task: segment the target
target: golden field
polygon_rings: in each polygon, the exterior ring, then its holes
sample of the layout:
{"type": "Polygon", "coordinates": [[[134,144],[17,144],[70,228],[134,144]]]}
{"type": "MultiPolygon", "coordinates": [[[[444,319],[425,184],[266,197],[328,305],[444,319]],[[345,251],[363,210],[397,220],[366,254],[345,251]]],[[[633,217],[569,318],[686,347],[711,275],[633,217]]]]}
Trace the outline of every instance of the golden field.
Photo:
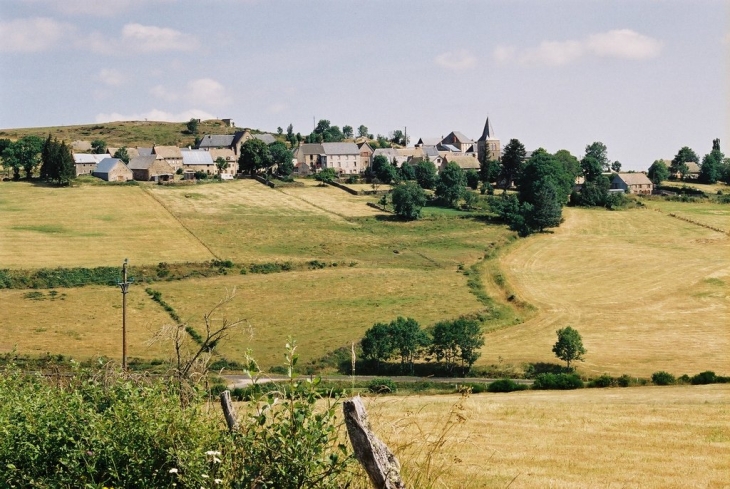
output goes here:
{"type": "Polygon", "coordinates": [[[726,488],[730,486],[730,465],[727,460],[730,443],[730,384],[685,386],[585,389],[574,391],[527,391],[504,394],[481,394],[462,399],[454,395],[366,398],[366,405],[374,431],[396,452],[410,487],[427,487],[539,489],[550,488],[573,489],[618,487],[643,489],[726,488]],[[443,436],[443,446],[435,447],[443,436]]]}
{"type": "Polygon", "coordinates": [[[730,239],[726,235],[646,209],[615,212],[568,208],[564,212],[565,222],[553,234],[537,235],[521,240],[502,257],[500,266],[520,298],[536,306],[538,313],[530,321],[488,334],[482,360],[493,364],[499,356],[510,362],[556,361],[551,351],[557,329],[570,325],[581,332],[587,352],[585,363],[576,364],[581,373],[596,375],[604,373],[646,376],[657,370],[665,370],[678,375],[695,373],[703,370],[730,371],[730,297],[730,239]]]}

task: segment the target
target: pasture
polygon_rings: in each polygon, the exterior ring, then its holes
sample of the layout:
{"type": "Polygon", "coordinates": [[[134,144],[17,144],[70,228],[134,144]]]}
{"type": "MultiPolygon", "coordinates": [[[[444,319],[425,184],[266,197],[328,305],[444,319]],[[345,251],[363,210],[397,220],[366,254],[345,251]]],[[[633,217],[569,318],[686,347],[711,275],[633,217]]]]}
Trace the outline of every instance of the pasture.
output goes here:
{"type": "Polygon", "coordinates": [[[0,186],[0,268],[85,267],[120,265],[126,257],[133,263],[152,264],[163,262],[205,261],[213,258],[206,248],[142,189],[136,186],[107,186],[85,185],[67,188],[44,187],[24,182],[2,182],[0,186]]]}
{"type": "MultiPolygon", "coordinates": [[[[679,375],[707,370],[730,372],[730,334],[727,327],[730,322],[730,239],[726,235],[646,209],[615,212],[568,208],[564,212],[565,222],[553,234],[537,235],[521,240],[500,259],[501,270],[520,298],[537,307],[537,315],[525,323],[487,334],[482,361],[493,364],[500,356],[509,362],[557,361],[551,351],[557,329],[570,325],[579,330],[588,353],[584,363],[577,363],[579,371],[593,376],[604,373],[648,376],[654,371],[665,370],[679,375]]],[[[722,205],[716,204],[717,210],[725,210],[722,205]]]]}
{"type": "Polygon", "coordinates": [[[612,487],[659,489],[695,487],[726,488],[730,478],[727,451],[730,440],[730,386],[725,384],[686,386],[589,389],[574,391],[527,391],[505,394],[480,394],[461,399],[456,395],[367,398],[366,404],[374,431],[397,453],[408,482],[420,477],[422,487],[437,478],[441,485],[427,487],[522,489],[612,487]]]}

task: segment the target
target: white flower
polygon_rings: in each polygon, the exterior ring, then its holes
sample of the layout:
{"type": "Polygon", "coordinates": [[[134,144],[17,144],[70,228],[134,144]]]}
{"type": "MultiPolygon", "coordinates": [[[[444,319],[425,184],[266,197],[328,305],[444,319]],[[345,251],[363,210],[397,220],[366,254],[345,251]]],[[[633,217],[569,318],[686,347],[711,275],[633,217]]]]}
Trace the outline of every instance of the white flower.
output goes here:
{"type": "Polygon", "coordinates": [[[213,463],[221,463],[221,460],[219,458],[215,457],[213,459],[213,463]]]}
{"type": "Polygon", "coordinates": [[[201,477],[207,479],[209,476],[205,474],[201,474],[201,477]]]}
{"type": "Polygon", "coordinates": [[[169,471],[169,473],[173,474],[177,474],[178,473],[178,469],[176,468],[171,468],[169,471]]]}
{"type": "Polygon", "coordinates": [[[214,456],[221,455],[221,453],[220,451],[216,451],[210,450],[206,452],[206,455],[210,456],[214,456]]]}
{"type": "Polygon", "coordinates": [[[223,482],[222,479],[214,479],[214,483],[218,485],[222,483],[223,482]]]}

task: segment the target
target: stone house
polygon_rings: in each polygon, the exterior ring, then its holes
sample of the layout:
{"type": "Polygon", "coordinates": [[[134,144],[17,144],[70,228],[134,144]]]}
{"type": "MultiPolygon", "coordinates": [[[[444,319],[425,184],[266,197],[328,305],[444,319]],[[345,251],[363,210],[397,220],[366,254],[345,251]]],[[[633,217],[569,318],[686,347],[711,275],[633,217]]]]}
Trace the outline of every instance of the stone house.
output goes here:
{"type": "Polygon", "coordinates": [[[161,159],[165,161],[176,171],[182,167],[182,158],[181,149],[176,146],[153,146],[152,151],[153,154],[157,155],[158,159],[161,159]]]}
{"type": "Polygon", "coordinates": [[[321,144],[323,149],[322,164],[322,168],[333,168],[337,173],[344,174],[359,174],[364,170],[360,162],[360,151],[356,144],[351,142],[326,142],[321,144]]]}
{"type": "Polygon", "coordinates": [[[360,167],[362,171],[365,171],[366,167],[367,169],[371,163],[374,150],[366,141],[358,143],[357,144],[359,150],[360,158],[360,167]]]}
{"type": "Polygon", "coordinates": [[[99,162],[106,158],[110,158],[110,154],[77,153],[73,154],[75,169],[76,176],[92,174],[99,162]]]}
{"type": "Polygon", "coordinates": [[[619,173],[611,180],[611,190],[619,190],[633,194],[642,195],[651,195],[653,188],[653,182],[643,173],[619,173]]]}
{"type": "Polygon", "coordinates": [[[133,172],[126,166],[122,160],[115,158],[107,157],[100,161],[97,165],[92,174],[94,176],[106,181],[115,182],[124,182],[134,179],[133,172]]]}
{"type": "MultiPolygon", "coordinates": [[[[228,163],[228,167],[220,173],[223,174],[236,175],[238,172],[238,162],[236,157],[232,149],[228,148],[213,148],[209,150],[211,158],[213,159],[214,165],[218,158],[222,158],[228,163]]],[[[218,171],[217,165],[215,170],[218,171]]]]}
{"type": "Polygon", "coordinates": [[[210,151],[202,150],[187,149],[182,151],[184,173],[193,173],[199,171],[211,175],[217,174],[217,168],[214,163],[210,151]]]}
{"type": "Polygon", "coordinates": [[[297,163],[306,163],[310,172],[315,173],[318,169],[322,168],[322,160],[325,153],[322,144],[318,143],[306,143],[298,145],[293,153],[297,163]]]}
{"type": "Polygon", "coordinates": [[[441,166],[439,167],[439,171],[443,170],[447,164],[452,162],[455,163],[464,171],[474,170],[479,171],[480,165],[478,159],[471,156],[462,155],[454,154],[447,154],[443,159],[441,166]]]}
{"type": "Polygon", "coordinates": [[[128,168],[132,171],[134,179],[140,181],[168,181],[173,179],[175,171],[167,162],[161,159],[157,159],[157,155],[138,156],[131,159],[128,168]]]}

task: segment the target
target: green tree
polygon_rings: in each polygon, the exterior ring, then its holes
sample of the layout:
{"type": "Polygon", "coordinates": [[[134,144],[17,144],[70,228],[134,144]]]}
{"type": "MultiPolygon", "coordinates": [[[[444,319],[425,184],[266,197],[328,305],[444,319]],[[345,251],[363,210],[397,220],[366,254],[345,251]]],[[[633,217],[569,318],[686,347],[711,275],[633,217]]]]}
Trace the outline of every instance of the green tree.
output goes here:
{"type": "Polygon", "coordinates": [[[610,171],[610,161],[607,156],[607,149],[606,145],[601,142],[596,141],[586,146],[585,151],[585,157],[589,157],[593,158],[598,161],[599,164],[602,171],[606,172],[610,171]]]}
{"type": "Polygon", "coordinates": [[[368,136],[368,129],[366,126],[362,125],[361,124],[358,128],[358,136],[362,138],[367,138],[368,136]]]}
{"type": "Polygon", "coordinates": [[[219,175],[223,173],[225,170],[229,168],[229,164],[226,160],[226,159],[220,156],[216,158],[215,163],[219,175]]]}
{"type": "Polygon", "coordinates": [[[539,182],[535,196],[535,202],[530,204],[532,207],[526,217],[529,227],[540,232],[547,228],[558,227],[561,221],[563,200],[562,195],[556,191],[555,184],[551,181],[546,179],[539,182]]]}
{"type": "Polygon", "coordinates": [[[417,183],[409,181],[403,184],[396,186],[392,193],[392,203],[396,214],[408,220],[414,220],[420,217],[422,207],[426,205],[426,196],[424,191],[417,183]]]}
{"type": "Polygon", "coordinates": [[[195,118],[191,118],[186,124],[186,126],[188,133],[194,135],[198,133],[198,130],[199,120],[195,118]]]}
{"type": "Polygon", "coordinates": [[[64,142],[61,142],[57,150],[57,158],[58,162],[57,164],[58,170],[55,176],[56,181],[60,185],[66,185],[70,183],[70,181],[76,178],[76,173],[75,164],[71,150],[64,142]]]}
{"type": "Polygon", "coordinates": [[[271,167],[272,157],[269,148],[265,142],[256,138],[252,138],[241,145],[239,160],[239,170],[242,172],[248,172],[252,176],[262,169],[271,167]]]}
{"type": "Polygon", "coordinates": [[[284,176],[289,176],[293,171],[293,153],[288,149],[284,143],[277,141],[270,144],[269,149],[271,156],[272,163],[277,166],[277,173],[284,176]]]}
{"type": "Polygon", "coordinates": [[[557,193],[558,202],[562,205],[567,201],[574,184],[574,177],[557,158],[541,148],[538,148],[524,165],[516,184],[519,192],[520,201],[528,202],[534,205],[538,203],[537,192],[549,182],[557,193]]]}
{"type": "Polygon", "coordinates": [[[622,164],[618,161],[613,161],[615,162],[611,163],[611,171],[613,171],[615,173],[619,173],[621,170],[622,164]]]}
{"type": "Polygon", "coordinates": [[[388,324],[384,323],[375,323],[372,327],[367,330],[361,341],[361,346],[364,358],[375,363],[377,373],[380,369],[380,364],[389,360],[393,355],[395,348],[393,344],[390,328],[388,324]]]}
{"type": "Polygon", "coordinates": [[[279,126],[278,128],[277,126],[277,133],[280,137],[283,133],[283,128],[279,126]]]}
{"type": "Polygon", "coordinates": [[[408,142],[410,138],[407,138],[403,131],[398,129],[391,132],[390,142],[402,146],[407,146],[408,142]]]}
{"type": "Polygon", "coordinates": [[[50,132],[43,145],[41,152],[41,156],[40,179],[47,181],[51,181],[55,173],[54,162],[54,155],[52,154],[54,150],[54,142],[51,138],[50,132]]]}
{"type": "Polygon", "coordinates": [[[652,181],[656,185],[660,185],[664,181],[668,179],[670,175],[670,172],[667,166],[663,160],[655,160],[649,168],[648,171],[648,176],[652,181]]]}
{"type": "Polygon", "coordinates": [[[392,146],[391,145],[386,137],[382,135],[378,134],[376,139],[379,148],[389,148],[392,146]]]}
{"type": "Polygon", "coordinates": [[[17,180],[20,179],[20,170],[24,171],[27,179],[31,180],[33,172],[40,162],[40,154],[43,148],[44,140],[36,136],[26,136],[8,145],[3,152],[3,167],[13,170],[13,179],[17,180]]]}
{"type": "Polygon", "coordinates": [[[334,182],[333,181],[337,178],[337,174],[333,168],[325,168],[318,172],[315,176],[315,180],[322,182],[322,184],[334,182]]]}
{"type": "Polygon", "coordinates": [[[477,189],[480,181],[479,174],[476,170],[470,169],[465,173],[466,182],[467,186],[473,190],[477,189]]]}
{"type": "Polygon", "coordinates": [[[117,158],[121,160],[127,165],[130,161],[130,156],[127,150],[127,148],[123,146],[115,151],[113,158],[117,158]]]}
{"type": "Polygon", "coordinates": [[[601,176],[603,171],[600,161],[596,158],[592,156],[585,156],[581,161],[581,166],[584,178],[586,182],[594,182],[601,176]]]}
{"type": "Polygon", "coordinates": [[[51,138],[50,133],[43,145],[41,153],[41,166],[40,175],[43,180],[55,182],[60,185],[67,184],[76,177],[73,156],[69,148],[65,143],[51,138]]]}
{"type": "Polygon", "coordinates": [[[401,362],[401,369],[412,373],[415,359],[419,358],[423,351],[430,343],[430,339],[427,333],[422,330],[418,322],[411,318],[398,317],[397,319],[391,322],[389,326],[390,330],[391,338],[395,353],[400,356],[401,362]]]}
{"type": "Polygon", "coordinates": [[[437,181],[437,170],[435,164],[427,158],[418,163],[415,168],[415,179],[421,188],[426,189],[434,189],[437,181]]]}
{"type": "Polygon", "coordinates": [[[293,126],[291,123],[287,126],[286,135],[286,140],[290,143],[290,147],[293,148],[296,146],[298,141],[296,136],[293,131],[293,126]]]}
{"type": "Polygon", "coordinates": [[[91,142],[92,152],[92,153],[97,154],[102,154],[107,153],[108,150],[107,145],[105,141],[101,139],[96,139],[91,142]]]}
{"type": "Polygon", "coordinates": [[[477,321],[462,318],[452,321],[440,321],[433,327],[433,336],[430,349],[431,354],[435,355],[439,362],[443,361],[446,371],[452,374],[459,363],[462,369],[462,373],[465,375],[481,354],[478,350],[485,344],[481,327],[477,321]]]}
{"type": "Polygon", "coordinates": [[[557,341],[553,346],[552,350],[560,360],[566,361],[567,367],[571,369],[571,362],[576,361],[583,361],[583,356],[587,353],[583,345],[582,338],[578,331],[569,326],[556,331],[557,337],[557,341]]]}
{"type": "Polygon", "coordinates": [[[485,184],[489,184],[496,181],[498,179],[500,171],[500,165],[498,160],[489,160],[489,152],[484,152],[480,159],[479,180],[485,184]]]}
{"type": "Polygon", "coordinates": [[[372,168],[372,172],[379,181],[383,183],[390,184],[397,176],[397,168],[394,168],[385,156],[381,155],[378,155],[373,158],[372,168]]]}
{"type": "Polygon", "coordinates": [[[582,170],[580,165],[580,161],[567,150],[562,149],[558,151],[554,154],[556,160],[562,165],[565,172],[572,176],[573,181],[581,174],[582,170]]]}
{"type": "Polygon", "coordinates": [[[689,170],[687,163],[693,162],[697,164],[700,160],[696,153],[689,147],[685,146],[680,149],[673,159],[670,168],[670,172],[674,174],[679,174],[682,180],[684,180],[689,170]]]}
{"type": "MultiPolygon", "coordinates": [[[[719,139],[718,141],[717,148],[712,150],[710,153],[704,156],[700,170],[699,179],[701,182],[709,184],[714,184],[723,177],[723,163],[724,155],[719,149],[719,139]]],[[[714,141],[712,146],[715,146],[714,141]]]]}
{"type": "Polygon", "coordinates": [[[438,176],[435,191],[436,196],[443,200],[446,204],[452,207],[456,206],[461,198],[465,190],[466,179],[463,171],[455,162],[449,162],[441,171],[438,176]]]}
{"type": "Polygon", "coordinates": [[[501,168],[499,178],[501,180],[503,188],[505,192],[514,181],[518,179],[526,157],[526,151],[523,144],[517,139],[511,139],[505,148],[501,161],[501,168]]]}
{"type": "Polygon", "coordinates": [[[346,125],[342,127],[342,132],[345,138],[349,139],[353,138],[354,134],[354,130],[353,130],[352,126],[346,125]]]}
{"type": "Polygon", "coordinates": [[[416,175],[414,166],[409,163],[403,163],[399,170],[400,178],[405,181],[411,181],[416,179],[416,175]]]}

